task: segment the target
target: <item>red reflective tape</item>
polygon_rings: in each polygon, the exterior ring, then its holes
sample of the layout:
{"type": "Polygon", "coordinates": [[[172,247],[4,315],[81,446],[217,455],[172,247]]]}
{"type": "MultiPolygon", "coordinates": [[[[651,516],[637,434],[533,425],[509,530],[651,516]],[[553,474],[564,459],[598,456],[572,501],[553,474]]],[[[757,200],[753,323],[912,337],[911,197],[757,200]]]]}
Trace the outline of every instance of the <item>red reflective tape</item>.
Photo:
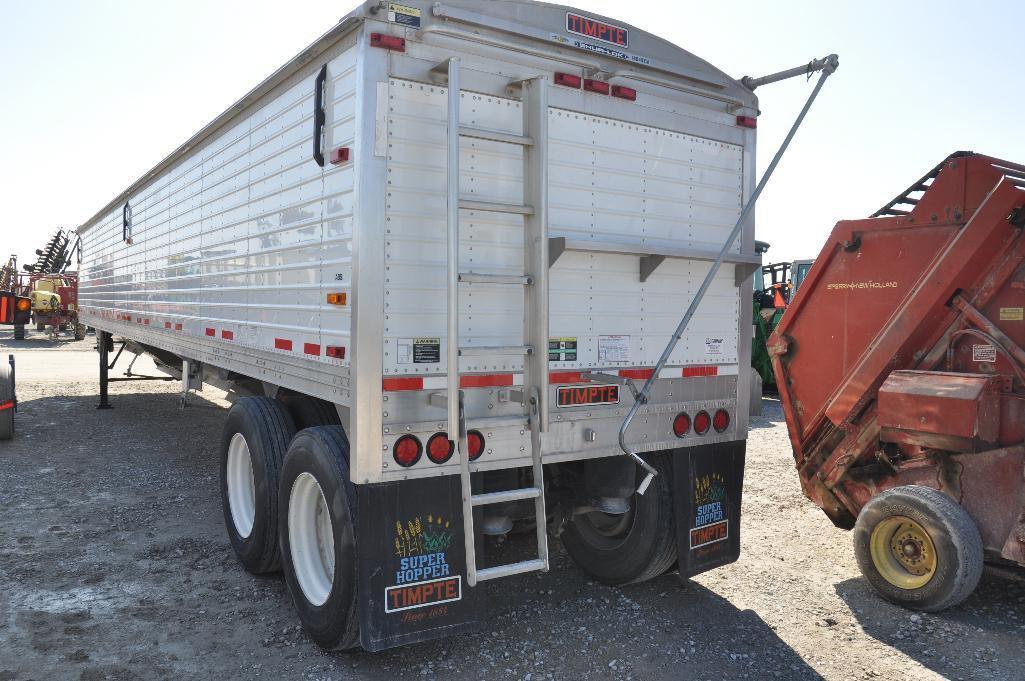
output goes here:
{"type": "Polygon", "coordinates": [[[9,402],[0,403],[0,411],[11,409],[15,406],[13,401],[7,401],[9,402]]]}
{"type": "Polygon", "coordinates": [[[176,323],[175,326],[175,330],[177,331],[181,331],[183,327],[181,323],[176,323]]]}
{"type": "Polygon", "coordinates": [[[172,327],[172,326],[171,322],[165,322],[164,324],[164,328],[167,329],[171,329],[172,327]]]}
{"type": "Polygon", "coordinates": [[[582,372],[550,372],[549,377],[549,384],[568,383],[583,383],[582,372]]]}
{"type": "Polygon", "coordinates": [[[503,386],[513,386],[513,374],[491,374],[489,375],[468,375],[460,377],[460,388],[477,388],[503,386]]]}
{"type": "Polygon", "coordinates": [[[233,332],[228,330],[222,330],[221,335],[222,339],[229,340],[233,340],[233,332]]]}
{"type": "Polygon", "coordinates": [[[399,391],[422,390],[424,383],[422,377],[401,377],[397,378],[383,378],[383,391],[399,391]]]}
{"type": "Polygon", "coordinates": [[[692,366],[690,367],[684,367],[682,371],[682,377],[694,377],[717,376],[718,372],[718,366],[692,366]]]}
{"type": "Polygon", "coordinates": [[[149,320],[148,318],[143,321],[144,325],[149,325],[150,323],[150,318],[149,320]]]}
{"type": "Polygon", "coordinates": [[[206,328],[205,331],[205,335],[211,337],[215,336],[215,332],[216,333],[214,328],[206,328]]]}
{"type": "Polygon", "coordinates": [[[311,343],[304,343],[304,353],[307,354],[319,356],[321,353],[321,348],[319,344],[311,343]]]}
{"type": "Polygon", "coordinates": [[[274,345],[275,349],[290,351],[292,350],[292,341],[287,339],[275,338],[274,345]]]}
{"type": "Polygon", "coordinates": [[[620,377],[627,378],[645,380],[649,379],[654,373],[654,369],[646,369],[641,368],[637,369],[621,369],[618,373],[620,377]]]}

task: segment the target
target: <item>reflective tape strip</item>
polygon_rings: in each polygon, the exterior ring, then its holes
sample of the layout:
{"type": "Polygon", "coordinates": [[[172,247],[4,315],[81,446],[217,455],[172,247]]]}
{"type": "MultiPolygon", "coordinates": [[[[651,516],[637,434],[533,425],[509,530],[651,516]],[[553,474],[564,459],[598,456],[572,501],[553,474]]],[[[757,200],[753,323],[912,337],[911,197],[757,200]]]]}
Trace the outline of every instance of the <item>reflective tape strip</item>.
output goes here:
{"type": "Polygon", "coordinates": [[[0,322],[4,323],[8,323],[8,312],[9,300],[12,298],[9,296],[3,296],[0,300],[0,322]]]}
{"type": "Polygon", "coordinates": [[[292,351],[292,341],[287,339],[275,338],[274,345],[275,349],[281,350],[292,351]]]}
{"type": "Polygon", "coordinates": [[[15,406],[13,401],[7,401],[9,402],[0,403],[0,411],[11,409],[15,406]]]}

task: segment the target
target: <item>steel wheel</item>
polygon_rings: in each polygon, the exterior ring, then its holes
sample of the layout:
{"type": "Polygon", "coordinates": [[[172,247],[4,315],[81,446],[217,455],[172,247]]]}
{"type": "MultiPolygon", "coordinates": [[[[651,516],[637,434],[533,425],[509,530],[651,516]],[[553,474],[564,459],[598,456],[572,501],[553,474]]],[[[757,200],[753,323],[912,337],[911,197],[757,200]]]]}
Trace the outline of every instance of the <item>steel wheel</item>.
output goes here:
{"type": "Polygon", "coordinates": [[[870,537],[870,550],[873,563],[881,576],[894,586],[904,589],[918,589],[928,584],[935,574],[937,565],[937,555],[933,542],[928,533],[919,523],[905,516],[892,516],[877,524],[870,537]]]}
{"type": "Polygon", "coordinates": [[[292,486],[288,508],[288,530],[291,547],[291,556],[296,578],[306,598],[312,605],[321,606],[327,601],[331,591],[335,573],[335,550],[333,529],[327,502],[319,483],[313,475],[304,472],[298,476],[292,486]]]}
{"type": "Polygon", "coordinates": [[[226,475],[229,507],[235,530],[243,540],[251,535],[255,519],[256,494],[253,464],[249,447],[242,433],[235,433],[230,441],[228,449],[226,475]]]}

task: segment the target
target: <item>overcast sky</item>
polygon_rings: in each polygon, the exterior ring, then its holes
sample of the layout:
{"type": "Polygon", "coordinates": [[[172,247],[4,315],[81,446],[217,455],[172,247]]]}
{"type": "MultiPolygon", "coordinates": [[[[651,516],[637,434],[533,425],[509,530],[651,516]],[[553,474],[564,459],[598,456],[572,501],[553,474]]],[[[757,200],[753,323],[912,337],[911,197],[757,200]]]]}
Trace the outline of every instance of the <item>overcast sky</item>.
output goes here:
{"type": "MultiPolygon", "coordinates": [[[[861,0],[856,2],[734,0],[721,2],[578,0],[575,6],[633,24],[680,45],[736,77],[767,74],[835,51],[842,67],[829,82],[757,209],[758,238],[771,242],[770,261],[814,257],[836,220],[867,216],[955,149],[969,149],[1025,163],[1020,37],[1025,18],[1025,3],[990,0],[915,2],[861,0]]],[[[4,208],[0,231],[0,257],[16,251],[25,263],[55,227],[76,227],[214,117],[330,27],[352,7],[349,1],[173,0],[27,2],[0,0],[0,132],[0,190],[4,208]]],[[[759,120],[759,166],[763,169],[812,86],[802,78],[758,89],[763,114],[759,120]]]]}

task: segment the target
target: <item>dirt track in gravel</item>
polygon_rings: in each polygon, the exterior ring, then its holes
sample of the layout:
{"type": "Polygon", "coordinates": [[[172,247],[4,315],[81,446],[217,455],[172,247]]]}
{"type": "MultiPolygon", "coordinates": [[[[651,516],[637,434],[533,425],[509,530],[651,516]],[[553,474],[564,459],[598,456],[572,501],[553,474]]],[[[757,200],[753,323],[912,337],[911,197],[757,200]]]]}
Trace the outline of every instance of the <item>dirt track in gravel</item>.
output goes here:
{"type": "MultiPolygon", "coordinates": [[[[175,383],[123,383],[112,386],[113,411],[97,412],[93,338],[52,349],[44,340],[12,341],[10,331],[1,331],[0,351],[19,356],[17,436],[0,449],[0,681],[29,679],[298,678],[305,679],[486,678],[505,679],[813,679],[1024,679],[1025,584],[987,575],[977,593],[963,605],[943,614],[918,616],[878,600],[857,571],[848,536],[801,496],[778,403],[768,400],[750,435],[744,502],[743,554],[739,563],[684,582],[673,575],[621,589],[592,584],[553,541],[554,565],[551,574],[523,576],[486,584],[481,633],[374,654],[325,654],[301,632],[282,578],[249,576],[236,563],[224,533],[217,481],[217,440],[226,412],[223,392],[208,389],[180,411],[175,383]]],[[[530,537],[510,539],[501,552],[529,551],[530,537]]]]}

